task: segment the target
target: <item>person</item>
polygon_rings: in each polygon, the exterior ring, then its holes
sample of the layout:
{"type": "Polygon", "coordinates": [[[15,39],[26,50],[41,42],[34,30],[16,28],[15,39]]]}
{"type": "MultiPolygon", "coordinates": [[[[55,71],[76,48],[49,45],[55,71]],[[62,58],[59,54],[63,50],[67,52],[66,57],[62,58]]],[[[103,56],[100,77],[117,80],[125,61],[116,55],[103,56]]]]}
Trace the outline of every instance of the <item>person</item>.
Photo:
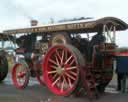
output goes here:
{"type": "MultiPolygon", "coordinates": [[[[90,46],[89,50],[89,54],[90,58],[89,56],[89,61],[93,60],[92,59],[92,56],[91,56],[93,52],[93,49],[95,45],[99,45],[105,42],[106,40],[105,36],[102,34],[102,30],[98,29],[98,31],[96,35],[94,35],[89,43],[89,48],[90,46]]],[[[96,48],[97,56],[101,56],[101,52],[100,54],[99,49],[97,49],[96,48]]],[[[96,58],[100,58],[102,57],[98,57],[96,58]]],[[[102,59],[101,58],[101,60],[102,60],[102,59]]]]}
{"type": "Polygon", "coordinates": [[[106,39],[104,35],[102,34],[102,30],[98,30],[97,34],[93,36],[90,42],[92,46],[94,45],[98,45],[106,41],[106,39]]]}
{"type": "Polygon", "coordinates": [[[122,73],[118,73],[117,71],[117,91],[121,91],[121,83],[124,76],[122,73]]]}
{"type": "Polygon", "coordinates": [[[123,87],[122,86],[123,82],[122,84],[123,80],[124,78],[125,80],[124,76],[124,73],[121,72],[121,68],[122,70],[121,66],[120,62],[121,64],[120,59],[120,57],[116,57],[115,62],[116,68],[115,72],[116,70],[117,78],[117,91],[121,91],[123,87]]]}

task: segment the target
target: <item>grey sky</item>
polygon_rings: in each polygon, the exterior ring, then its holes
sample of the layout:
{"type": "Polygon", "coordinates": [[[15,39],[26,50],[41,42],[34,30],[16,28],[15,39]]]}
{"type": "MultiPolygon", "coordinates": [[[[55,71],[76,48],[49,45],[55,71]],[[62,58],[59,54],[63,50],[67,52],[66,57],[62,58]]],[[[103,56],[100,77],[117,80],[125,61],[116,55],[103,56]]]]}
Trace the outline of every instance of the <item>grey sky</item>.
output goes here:
{"type": "MultiPolygon", "coordinates": [[[[64,18],[83,17],[87,17],[100,18],[106,16],[112,16],[117,17],[123,20],[128,23],[128,14],[126,11],[128,8],[128,0],[1,0],[0,7],[0,30],[15,28],[24,27],[29,27],[29,22],[32,18],[36,19],[42,24],[46,24],[50,22],[50,18],[56,19],[54,20],[56,21],[64,18]]],[[[128,40],[127,42],[128,36],[128,30],[117,35],[117,43],[121,46],[127,46],[128,44],[128,40]]]]}

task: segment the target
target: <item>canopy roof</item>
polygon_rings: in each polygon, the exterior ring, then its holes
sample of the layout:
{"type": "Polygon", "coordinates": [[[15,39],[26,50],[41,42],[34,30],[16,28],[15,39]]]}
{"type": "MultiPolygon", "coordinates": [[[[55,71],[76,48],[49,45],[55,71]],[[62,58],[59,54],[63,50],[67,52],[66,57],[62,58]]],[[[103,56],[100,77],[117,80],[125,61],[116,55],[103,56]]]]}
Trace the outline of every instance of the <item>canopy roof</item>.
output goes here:
{"type": "Polygon", "coordinates": [[[12,40],[13,42],[14,38],[12,35],[5,35],[4,33],[0,33],[0,41],[12,40]]]}
{"type": "Polygon", "coordinates": [[[73,33],[78,33],[86,32],[90,33],[88,32],[92,33],[90,32],[96,32],[100,29],[103,29],[103,25],[107,25],[107,27],[113,26],[113,25],[115,26],[117,31],[122,30],[126,30],[128,28],[128,24],[121,20],[117,18],[113,17],[103,17],[105,18],[98,19],[98,20],[82,22],[72,23],[58,24],[43,26],[33,27],[29,28],[15,29],[10,30],[6,30],[2,33],[8,34],[12,34],[25,33],[35,33],[39,32],[46,33],[58,32],[65,31],[73,33]]]}

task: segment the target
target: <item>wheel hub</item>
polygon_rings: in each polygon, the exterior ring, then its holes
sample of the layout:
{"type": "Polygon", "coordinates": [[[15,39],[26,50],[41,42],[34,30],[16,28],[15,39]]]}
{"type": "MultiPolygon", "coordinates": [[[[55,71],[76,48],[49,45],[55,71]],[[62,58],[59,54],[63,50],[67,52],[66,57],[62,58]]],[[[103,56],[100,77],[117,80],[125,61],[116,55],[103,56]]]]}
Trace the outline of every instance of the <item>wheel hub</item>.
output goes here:
{"type": "Polygon", "coordinates": [[[58,66],[56,70],[57,72],[58,73],[56,74],[63,75],[64,71],[64,70],[65,69],[60,66],[58,66]]]}
{"type": "Polygon", "coordinates": [[[22,64],[15,64],[12,70],[12,77],[13,83],[16,88],[18,88],[22,89],[26,87],[29,81],[29,77],[30,73],[29,72],[28,67],[24,66],[24,64],[20,63],[22,64]]]}
{"type": "Polygon", "coordinates": [[[24,72],[19,72],[18,74],[18,78],[23,78],[24,77],[26,73],[24,72]]]}

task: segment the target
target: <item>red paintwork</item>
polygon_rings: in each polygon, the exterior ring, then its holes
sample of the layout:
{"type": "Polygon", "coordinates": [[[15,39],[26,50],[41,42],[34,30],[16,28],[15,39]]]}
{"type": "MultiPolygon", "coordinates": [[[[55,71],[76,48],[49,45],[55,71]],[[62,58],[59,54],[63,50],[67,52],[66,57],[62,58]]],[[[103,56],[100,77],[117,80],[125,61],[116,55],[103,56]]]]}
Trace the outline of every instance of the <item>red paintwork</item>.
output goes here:
{"type": "MultiPolygon", "coordinates": [[[[50,91],[57,95],[64,96],[65,96],[73,92],[76,87],[77,83],[78,83],[79,75],[79,70],[78,63],[76,57],[76,56],[73,51],[69,48],[65,47],[67,46],[60,45],[56,45],[58,46],[52,46],[54,47],[50,48],[44,59],[43,65],[44,77],[46,84],[50,91]],[[63,73],[64,74],[57,74],[56,78],[55,76],[54,75],[56,74],[48,74],[48,72],[56,71],[51,66],[55,65],[49,61],[51,60],[49,59],[53,59],[57,64],[57,60],[58,59],[59,60],[59,56],[56,54],[60,51],[59,55],[60,55],[61,59],[62,57],[63,50],[65,54],[64,56],[65,58],[67,54],[67,58],[69,58],[69,56],[72,56],[72,60],[73,60],[75,61],[71,64],[65,62],[68,60],[68,59],[64,58],[61,64],[60,60],[59,62],[59,65],[64,68],[63,73]],[[76,69],[68,70],[68,68],[74,67],[72,66],[76,66],[76,69]],[[66,88],[62,91],[61,87],[62,87],[63,83],[64,84],[66,88]],[[54,86],[53,84],[55,81],[56,80],[58,80],[54,86]],[[74,77],[75,79],[74,81],[71,77],[74,77]],[[56,59],[55,56],[58,56],[58,58],[56,59]],[[76,74],[75,77],[72,73],[76,74]],[[71,84],[71,88],[69,84],[69,82],[71,84]],[[68,77],[67,75],[68,73],[68,77]],[[53,78],[55,77],[55,79],[53,78]],[[65,79],[65,83],[64,81],[65,79]],[[67,84],[67,88],[66,86],[67,84]],[[58,79],[59,78],[61,79],[58,79]]],[[[64,85],[63,87],[64,88],[64,85]]]]}
{"type": "Polygon", "coordinates": [[[21,64],[15,64],[12,70],[12,77],[13,83],[15,87],[21,89],[25,88],[28,83],[29,79],[27,76],[28,72],[26,71],[28,70],[20,71],[18,74],[17,71],[20,67],[21,66],[23,65],[21,64]],[[19,80],[22,80],[22,82],[17,81],[19,80]]]}

